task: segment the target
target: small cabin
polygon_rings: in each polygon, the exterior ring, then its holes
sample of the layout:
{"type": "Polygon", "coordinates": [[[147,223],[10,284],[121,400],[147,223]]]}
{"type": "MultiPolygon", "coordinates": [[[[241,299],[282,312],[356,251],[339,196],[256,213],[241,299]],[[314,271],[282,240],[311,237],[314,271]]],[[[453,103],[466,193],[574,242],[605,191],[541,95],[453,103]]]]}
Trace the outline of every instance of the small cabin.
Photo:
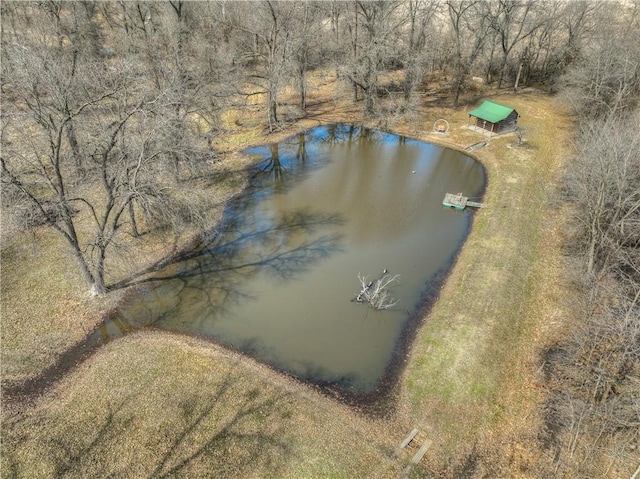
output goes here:
{"type": "Polygon", "coordinates": [[[516,130],[519,115],[514,108],[487,100],[485,100],[478,108],[473,110],[468,113],[469,117],[469,122],[474,124],[475,126],[483,129],[495,134],[503,133],[516,130]]]}

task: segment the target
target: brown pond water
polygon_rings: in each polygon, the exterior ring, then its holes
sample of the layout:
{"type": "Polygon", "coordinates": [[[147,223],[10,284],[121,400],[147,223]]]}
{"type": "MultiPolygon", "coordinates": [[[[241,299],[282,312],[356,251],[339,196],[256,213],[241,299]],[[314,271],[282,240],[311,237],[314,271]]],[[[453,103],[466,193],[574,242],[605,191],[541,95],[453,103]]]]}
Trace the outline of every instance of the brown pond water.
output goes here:
{"type": "Polygon", "coordinates": [[[201,254],[172,268],[173,273],[127,303],[103,332],[110,336],[119,335],[122,329],[149,326],[209,338],[238,350],[303,380],[336,387],[346,393],[365,394],[374,391],[389,369],[409,317],[423,306],[426,290],[437,275],[450,266],[469,229],[473,211],[455,212],[440,205],[446,192],[463,192],[467,197],[481,197],[485,183],[484,168],[473,159],[461,153],[430,144],[382,132],[343,125],[321,126],[277,144],[249,149],[257,164],[249,192],[229,207],[223,233],[211,233],[201,254]],[[353,301],[360,289],[358,273],[374,281],[385,270],[400,277],[391,292],[398,302],[392,310],[378,311],[353,301]]]}
{"type": "Polygon", "coordinates": [[[276,144],[249,149],[256,162],[250,189],[228,207],[222,228],[203,237],[203,246],[160,273],[138,294],[131,298],[72,355],[80,354],[133,330],[150,327],[207,338],[250,356],[296,378],[316,384],[347,398],[375,397],[394,383],[415,331],[470,229],[473,210],[459,212],[440,206],[446,192],[460,193],[478,200],[484,191],[485,175],[482,165],[464,154],[435,145],[387,133],[345,125],[320,126],[276,144]],[[400,275],[390,294],[399,301],[391,310],[377,311],[354,300],[360,289],[359,273],[374,282],[385,271],[400,275]]]}

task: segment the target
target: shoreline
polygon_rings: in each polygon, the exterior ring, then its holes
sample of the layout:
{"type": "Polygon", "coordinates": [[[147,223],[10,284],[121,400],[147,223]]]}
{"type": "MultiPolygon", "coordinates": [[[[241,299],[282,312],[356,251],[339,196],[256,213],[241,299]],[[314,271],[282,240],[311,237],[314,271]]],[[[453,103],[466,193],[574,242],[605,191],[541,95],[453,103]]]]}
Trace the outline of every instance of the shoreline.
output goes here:
{"type": "MultiPolygon", "coordinates": [[[[287,430],[286,437],[294,441],[296,451],[316,450],[336,468],[346,468],[352,477],[372,475],[372,469],[383,468],[380,477],[397,477],[402,464],[388,455],[410,429],[417,426],[435,440],[422,465],[430,471],[446,474],[445,458],[461,462],[472,454],[479,454],[491,464],[503,464],[506,454],[494,456],[491,447],[506,440],[510,451],[524,446],[534,455],[538,446],[526,438],[526,431],[535,429],[535,407],[542,392],[525,388],[528,383],[536,380],[535,351],[548,340],[542,331],[528,339],[527,334],[553,312],[542,308],[539,295],[551,294],[527,284],[529,271],[546,272],[553,257],[544,259],[536,238],[527,236],[530,231],[539,234],[549,207],[542,203],[527,205],[527,193],[542,198],[534,176],[540,174],[552,182],[559,163],[566,159],[561,149],[547,143],[545,131],[538,131],[526,151],[507,149],[508,138],[491,139],[488,146],[470,154],[464,151],[464,145],[473,143],[473,134],[460,128],[466,121],[464,110],[431,111],[426,105],[420,108],[421,124],[429,125],[429,115],[446,116],[454,126],[444,138],[410,120],[388,127],[386,131],[457,150],[479,161],[488,172],[484,200],[489,207],[474,213],[471,231],[455,258],[455,262],[426,312],[417,315],[414,340],[399,361],[398,380],[390,391],[393,409],[388,415],[371,416],[251,358],[206,340],[153,329],[112,341],[73,370],[30,406],[21,408],[18,415],[33,419],[32,429],[45,418],[52,421],[45,434],[66,437],[66,433],[83,436],[98,411],[102,411],[125,395],[140,396],[135,404],[113,414],[136,417],[137,430],[128,432],[122,441],[137,441],[138,434],[155,435],[152,425],[161,417],[179,431],[181,419],[171,411],[177,401],[200,401],[210,393],[209,388],[229,374],[238,379],[237,394],[250,396],[257,385],[268,384],[269,396],[291,395],[295,412],[274,422],[287,430]],[[517,205],[505,208],[505,198],[517,191],[517,205]],[[524,326],[511,333],[511,322],[522,316],[524,326]],[[353,442],[353,430],[366,442],[353,442]],[[72,416],[75,429],[64,426],[72,416]],[[469,447],[480,440],[474,453],[469,447]],[[460,286],[470,280],[471,289],[460,286]],[[483,436],[488,427],[491,435],[483,436]]],[[[224,154],[233,155],[249,147],[275,142],[320,124],[343,122],[372,127],[352,107],[346,112],[327,111],[293,123],[283,130],[224,154]]],[[[541,94],[513,96],[503,94],[528,112],[535,108],[568,124],[571,119],[553,110],[553,98],[541,94]]],[[[35,437],[6,447],[35,454],[42,461],[35,437]]],[[[231,398],[221,401],[223,414],[235,414],[242,411],[231,398]]],[[[320,470],[314,460],[305,456],[303,471],[320,470]]],[[[23,426],[5,424],[8,435],[19,434],[23,426]]],[[[251,414],[251,424],[261,424],[260,414],[251,414]]],[[[4,418],[12,417],[15,412],[3,406],[4,418]]],[[[295,476],[299,468],[289,465],[291,472],[295,476]]],[[[531,460],[523,457],[520,464],[531,464],[531,460]]],[[[550,254],[558,254],[553,245],[550,254]]]]}

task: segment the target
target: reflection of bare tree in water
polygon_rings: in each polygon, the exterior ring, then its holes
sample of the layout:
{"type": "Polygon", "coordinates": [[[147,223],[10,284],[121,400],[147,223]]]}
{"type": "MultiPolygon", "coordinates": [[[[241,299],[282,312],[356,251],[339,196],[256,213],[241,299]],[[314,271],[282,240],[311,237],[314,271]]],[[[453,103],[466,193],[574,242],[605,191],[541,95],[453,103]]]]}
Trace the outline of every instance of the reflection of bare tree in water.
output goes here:
{"type": "Polygon", "coordinates": [[[160,272],[145,278],[129,278],[127,285],[143,289],[106,322],[90,333],[85,339],[62,354],[55,363],[40,374],[24,382],[3,384],[3,397],[8,401],[17,401],[26,396],[38,395],[51,386],[81,361],[87,358],[108,341],[144,327],[155,327],[179,330],[183,332],[197,334],[194,330],[199,321],[210,321],[241,300],[252,300],[246,288],[247,282],[257,274],[268,274],[286,280],[293,279],[319,261],[340,249],[341,236],[334,229],[344,221],[340,215],[300,210],[282,214],[268,222],[258,216],[250,217],[244,216],[242,206],[233,212],[226,226],[227,233],[212,236],[207,244],[179,256],[174,263],[160,272]],[[182,311],[191,311],[193,304],[198,304],[198,313],[193,316],[182,315],[182,311]],[[164,322],[171,317],[171,326],[164,322]]]}
{"type": "Polygon", "coordinates": [[[333,124],[326,127],[326,136],[322,138],[323,143],[333,146],[340,143],[345,143],[349,144],[353,142],[363,143],[379,139],[384,133],[384,132],[360,126],[339,124],[333,124]]]}
{"type": "Polygon", "coordinates": [[[270,155],[266,160],[264,165],[253,176],[254,179],[262,179],[266,178],[274,180],[271,184],[254,185],[257,187],[271,187],[275,184],[278,193],[282,193],[285,187],[291,186],[290,180],[296,178],[300,177],[306,172],[306,162],[308,157],[307,146],[307,136],[304,132],[298,134],[296,139],[290,139],[283,142],[285,149],[289,146],[295,148],[295,153],[283,155],[279,148],[283,145],[277,143],[269,145],[270,155]],[[297,164],[291,162],[293,159],[297,160],[297,164]],[[289,169],[286,165],[285,164],[289,165],[289,169]]]}
{"type": "Polygon", "coordinates": [[[306,137],[306,133],[298,133],[298,146],[296,154],[296,158],[299,162],[303,164],[306,162],[307,158],[306,137]]]}
{"type": "MultiPolygon", "coordinates": [[[[291,186],[291,179],[302,177],[307,171],[307,161],[309,157],[308,144],[317,142],[326,146],[334,146],[341,143],[346,144],[372,142],[378,140],[383,133],[379,131],[353,125],[333,124],[321,128],[322,132],[319,137],[309,137],[308,133],[300,133],[282,143],[269,145],[269,153],[263,164],[252,177],[257,180],[266,179],[273,180],[273,182],[259,184],[254,184],[255,187],[271,187],[275,184],[279,192],[283,192],[284,188],[291,186]],[[281,151],[283,146],[286,152],[281,151]]],[[[406,139],[402,136],[398,141],[402,144],[406,139]]]]}
{"type": "Polygon", "coordinates": [[[139,303],[136,308],[138,315],[144,310],[144,319],[138,318],[141,323],[138,327],[158,326],[165,318],[180,315],[180,311],[192,304],[207,305],[200,308],[206,310],[209,318],[222,314],[231,306],[242,300],[253,299],[245,286],[250,279],[259,273],[272,275],[280,279],[289,280],[304,272],[316,262],[339,250],[340,235],[336,233],[323,233],[318,230],[334,227],[344,223],[340,215],[299,210],[282,214],[272,221],[266,222],[258,218],[250,218],[238,213],[227,227],[228,233],[211,238],[211,242],[195,252],[184,256],[166,273],[136,281],[139,286],[147,285],[151,288],[135,300],[139,303]]]}
{"type": "Polygon", "coordinates": [[[359,128],[353,125],[332,124],[327,126],[327,133],[322,142],[330,146],[333,146],[339,143],[350,143],[357,134],[359,128]]]}
{"type": "Polygon", "coordinates": [[[280,160],[279,147],[279,143],[274,143],[270,145],[271,155],[267,161],[265,166],[255,175],[257,176],[272,175],[275,183],[277,184],[282,182],[284,180],[284,176],[286,172],[286,168],[282,164],[280,160]]]}

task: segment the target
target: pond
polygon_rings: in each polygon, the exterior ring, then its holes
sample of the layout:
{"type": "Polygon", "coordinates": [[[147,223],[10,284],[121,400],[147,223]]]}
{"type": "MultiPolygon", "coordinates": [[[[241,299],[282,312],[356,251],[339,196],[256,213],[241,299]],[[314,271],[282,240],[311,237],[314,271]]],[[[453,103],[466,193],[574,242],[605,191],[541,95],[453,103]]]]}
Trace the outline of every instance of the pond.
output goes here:
{"type": "Polygon", "coordinates": [[[99,333],[103,341],[140,328],[151,327],[207,338],[250,356],[278,370],[348,397],[374,396],[394,381],[409,347],[413,334],[470,229],[473,210],[458,212],[441,207],[446,191],[479,199],[485,189],[485,169],[473,159],[457,151],[384,132],[341,124],[317,127],[276,144],[246,150],[256,161],[249,190],[228,206],[221,230],[208,232],[203,241],[204,246],[157,275],[149,288],[127,301],[99,333]],[[355,300],[362,287],[358,275],[373,283],[386,271],[389,277],[398,275],[389,293],[398,304],[389,309],[379,311],[355,300]]]}

